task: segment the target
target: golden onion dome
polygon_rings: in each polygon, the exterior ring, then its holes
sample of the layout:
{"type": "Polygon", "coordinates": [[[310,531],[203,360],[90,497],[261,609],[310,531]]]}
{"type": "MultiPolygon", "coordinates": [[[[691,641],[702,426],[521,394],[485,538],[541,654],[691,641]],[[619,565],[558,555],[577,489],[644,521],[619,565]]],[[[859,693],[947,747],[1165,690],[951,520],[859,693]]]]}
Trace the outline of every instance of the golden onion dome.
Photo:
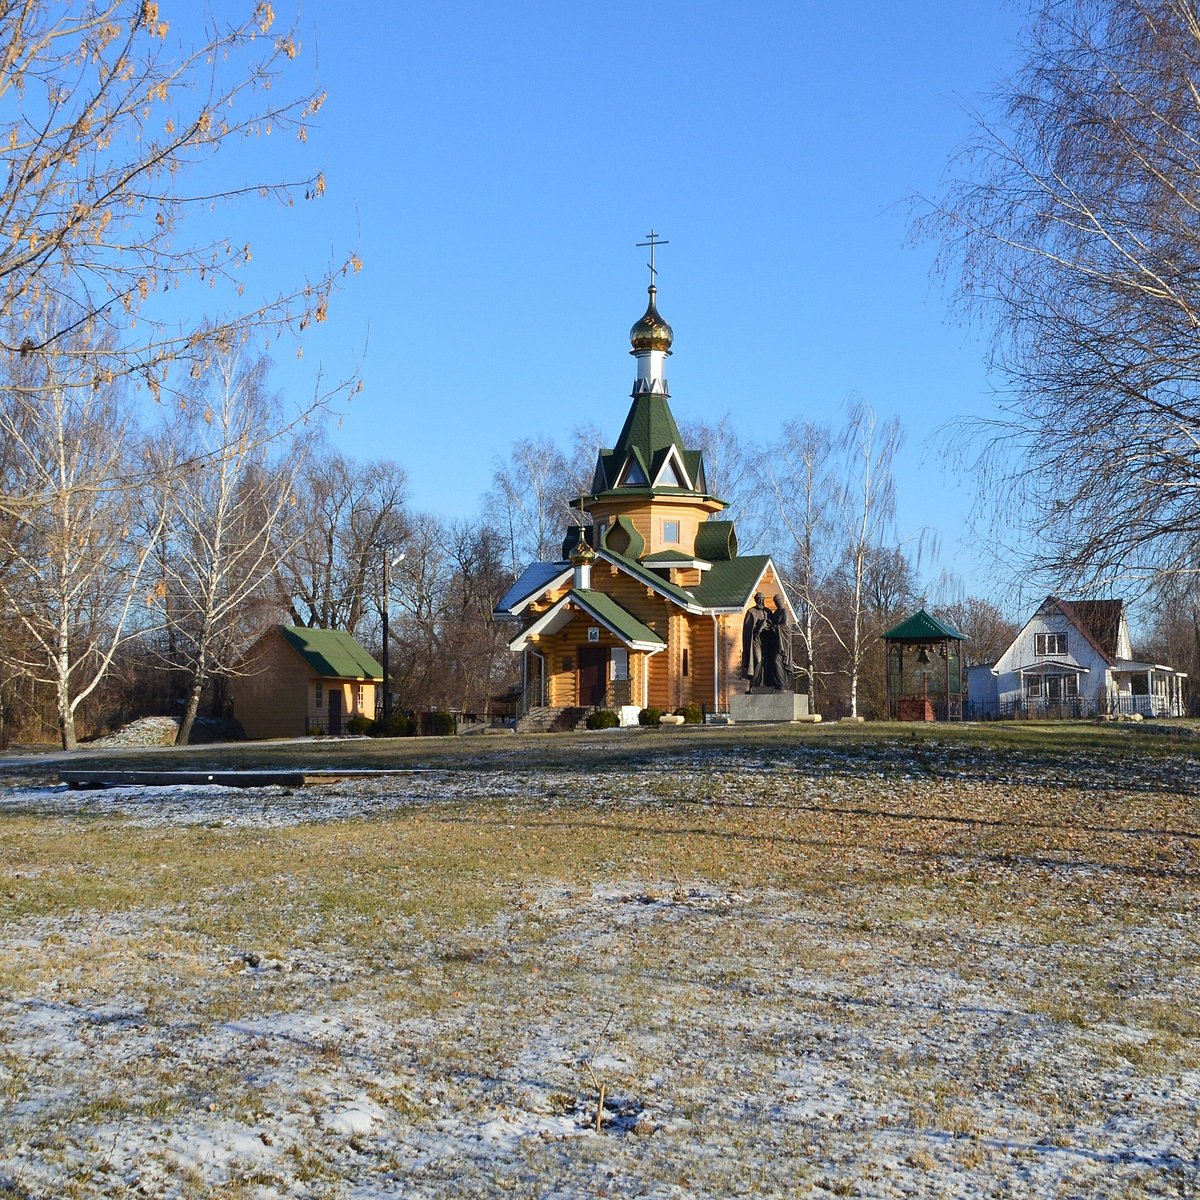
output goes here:
{"type": "Polygon", "coordinates": [[[673,340],[673,332],[669,324],[658,313],[655,300],[657,288],[652,283],[649,288],[649,302],[645,315],[631,327],[630,340],[634,351],[657,350],[669,353],[673,340]]]}
{"type": "Polygon", "coordinates": [[[596,553],[586,540],[586,534],[583,534],[572,550],[568,561],[574,566],[591,565],[597,557],[596,553]]]}

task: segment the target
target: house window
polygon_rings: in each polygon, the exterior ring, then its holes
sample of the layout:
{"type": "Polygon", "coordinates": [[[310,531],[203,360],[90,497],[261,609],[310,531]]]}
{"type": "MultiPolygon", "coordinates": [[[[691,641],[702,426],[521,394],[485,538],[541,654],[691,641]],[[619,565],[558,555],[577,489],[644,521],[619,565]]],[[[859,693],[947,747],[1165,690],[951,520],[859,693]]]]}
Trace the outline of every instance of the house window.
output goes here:
{"type": "Polygon", "coordinates": [[[1063,696],[1073,698],[1078,696],[1078,677],[1074,675],[1070,675],[1063,678],[1063,696]]]}
{"type": "Polygon", "coordinates": [[[1042,676],[1030,676],[1027,680],[1027,693],[1030,698],[1040,698],[1042,694],[1042,676]]]}
{"type": "Polygon", "coordinates": [[[562,657],[562,671],[569,671],[573,669],[574,665],[573,658],[568,655],[562,657]]]}
{"type": "Polygon", "coordinates": [[[356,710],[360,712],[365,711],[365,689],[363,683],[356,684],[356,710]]]}
{"type": "Polygon", "coordinates": [[[322,706],[323,702],[323,683],[319,681],[315,684],[315,703],[318,708],[322,706]]]}
{"type": "Polygon", "coordinates": [[[680,540],[680,523],[677,521],[664,521],[663,528],[663,541],[667,544],[678,544],[680,540]]]}
{"type": "Polygon", "coordinates": [[[1038,633],[1034,635],[1035,647],[1035,656],[1065,656],[1067,652],[1067,635],[1063,633],[1038,633]]]}

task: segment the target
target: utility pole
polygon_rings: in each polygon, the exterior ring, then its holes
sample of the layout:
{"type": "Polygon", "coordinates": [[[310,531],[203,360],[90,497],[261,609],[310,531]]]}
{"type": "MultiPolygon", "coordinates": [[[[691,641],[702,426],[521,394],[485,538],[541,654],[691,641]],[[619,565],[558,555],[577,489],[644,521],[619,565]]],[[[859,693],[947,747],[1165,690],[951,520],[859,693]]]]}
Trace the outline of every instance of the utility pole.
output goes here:
{"type": "Polygon", "coordinates": [[[404,560],[406,556],[404,552],[393,558],[389,557],[391,547],[383,547],[384,559],[382,602],[380,608],[382,627],[382,671],[383,675],[382,720],[385,724],[390,716],[389,632],[391,569],[404,560]]]}

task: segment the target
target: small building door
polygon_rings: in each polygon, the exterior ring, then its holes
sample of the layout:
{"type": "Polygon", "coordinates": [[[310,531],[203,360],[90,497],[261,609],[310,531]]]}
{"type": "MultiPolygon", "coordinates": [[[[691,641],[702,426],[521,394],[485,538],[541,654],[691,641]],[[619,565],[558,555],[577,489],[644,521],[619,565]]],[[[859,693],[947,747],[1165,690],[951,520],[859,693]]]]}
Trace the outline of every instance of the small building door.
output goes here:
{"type": "Polygon", "coordinates": [[[328,731],[330,735],[340,735],[342,731],[342,691],[340,687],[331,687],[328,691],[328,731]]]}
{"type": "Polygon", "coordinates": [[[605,701],[608,667],[608,648],[581,647],[578,653],[579,704],[583,706],[602,705],[605,701]]]}

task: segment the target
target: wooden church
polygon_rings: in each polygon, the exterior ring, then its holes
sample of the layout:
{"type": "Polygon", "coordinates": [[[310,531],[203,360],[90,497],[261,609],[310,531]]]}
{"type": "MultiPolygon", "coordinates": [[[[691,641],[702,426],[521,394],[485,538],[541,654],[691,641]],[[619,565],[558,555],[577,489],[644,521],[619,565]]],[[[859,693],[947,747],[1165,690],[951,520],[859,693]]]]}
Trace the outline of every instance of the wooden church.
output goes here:
{"type": "Polygon", "coordinates": [[[494,616],[521,626],[509,647],[522,656],[525,708],[585,710],[602,706],[619,711],[623,724],[633,723],[644,706],[670,711],[690,703],[710,714],[728,713],[731,695],[748,690],[742,671],[744,618],[758,592],[778,607],[783,590],[769,555],[739,555],[734,523],[719,518],[727,504],[708,490],[702,453],[685,447],[670,408],[665,368],[674,332],[657,310],[653,266],[647,311],[629,332],[636,369],[629,412],[613,447],[599,451],[591,493],[577,501],[592,524],[569,527],[559,561],[531,563],[496,607],[494,616]]]}

